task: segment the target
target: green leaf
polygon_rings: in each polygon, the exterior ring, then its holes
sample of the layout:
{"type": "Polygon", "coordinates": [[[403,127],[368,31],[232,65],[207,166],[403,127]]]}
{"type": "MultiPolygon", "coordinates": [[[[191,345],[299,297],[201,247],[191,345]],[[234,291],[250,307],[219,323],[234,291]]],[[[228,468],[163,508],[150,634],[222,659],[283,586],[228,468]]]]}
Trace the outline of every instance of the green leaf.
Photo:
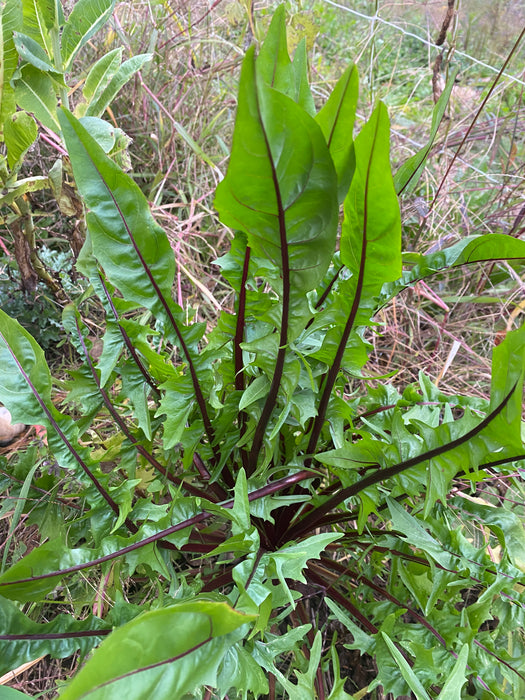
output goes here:
{"type": "Polygon", "coordinates": [[[126,299],[156,311],[159,304],[159,292],[170,299],[175,269],[174,257],[166,235],[153,219],[146,199],[136,184],[109,158],[81,124],[64,109],[59,116],[78,188],[89,211],[87,219],[94,256],[103,262],[105,272],[110,280],[122,293],[126,299]]]}
{"type": "Polygon", "coordinates": [[[393,642],[385,632],[381,631],[381,634],[389,650],[397,664],[403,677],[418,700],[431,700],[421,683],[404,657],[393,642]]]}
{"type": "Polygon", "coordinates": [[[16,321],[10,318],[4,311],[0,310],[0,367],[4,368],[0,375],[0,394],[2,402],[7,406],[12,415],[13,421],[33,425],[41,424],[43,419],[43,410],[41,404],[29,386],[33,385],[44,403],[51,404],[51,375],[45,359],[43,351],[27,331],[16,321]]]}
{"type": "Polygon", "coordinates": [[[215,686],[218,667],[231,645],[231,633],[256,618],[252,615],[245,615],[234,610],[225,603],[196,599],[145,613],[114,631],[101,645],[61,695],[61,700],[74,700],[88,695],[95,700],[120,700],[124,691],[128,700],[137,700],[152,696],[160,700],[179,698],[204,685],[215,686]]]}
{"type": "Polygon", "coordinates": [[[394,177],[394,182],[396,191],[399,195],[404,191],[410,192],[414,189],[423,171],[427,159],[433,144],[447,106],[449,101],[450,96],[459,68],[457,68],[451,71],[448,81],[433,110],[432,116],[431,129],[428,141],[417,153],[400,166],[394,177]]]}
{"type": "Polygon", "coordinates": [[[0,595],[6,598],[25,602],[42,600],[44,596],[54,589],[60,579],[60,575],[35,580],[31,580],[32,577],[47,573],[50,569],[54,571],[90,561],[93,552],[85,549],[68,549],[62,540],[55,539],[37,547],[9,568],[5,573],[0,576],[0,595]]]}
{"type": "Polygon", "coordinates": [[[96,100],[115,74],[120,64],[123,51],[123,47],[119,47],[109,52],[100,58],[91,68],[86,78],[83,88],[83,96],[88,103],[96,100]]]}
{"type": "Polygon", "coordinates": [[[106,121],[97,117],[80,117],[79,121],[96,142],[101,146],[105,153],[110,153],[115,144],[118,133],[124,133],[119,129],[114,127],[113,125],[106,121]]]}
{"type": "Polygon", "coordinates": [[[299,43],[296,49],[293,60],[293,66],[295,77],[295,92],[293,96],[294,101],[306,111],[310,116],[315,117],[315,103],[310,89],[308,77],[308,64],[307,57],[306,38],[303,38],[299,43]]]}
{"type": "Polygon", "coordinates": [[[26,698],[31,697],[21,692],[9,687],[1,686],[0,689],[0,700],[19,700],[22,698],[26,698]]]}
{"type": "Polygon", "coordinates": [[[26,112],[22,111],[18,111],[5,121],[4,128],[4,135],[7,152],[8,163],[10,168],[14,169],[17,164],[21,162],[25,154],[37,138],[38,132],[38,128],[33,118],[26,112]]]}
{"type": "Polygon", "coordinates": [[[242,410],[249,406],[261,398],[264,398],[267,394],[270,383],[269,379],[265,375],[261,375],[252,381],[244,392],[239,403],[239,410],[242,410]]]}
{"type": "Polygon", "coordinates": [[[13,38],[13,33],[20,30],[22,25],[22,0],[6,0],[0,6],[0,142],[3,141],[3,129],[5,120],[15,114],[16,106],[13,89],[10,82],[15,72],[18,61],[18,56],[13,38]]]}
{"type": "Polygon", "coordinates": [[[433,559],[446,568],[452,568],[451,557],[443,548],[440,542],[429,534],[415,517],[409,513],[393,499],[388,497],[386,498],[392,519],[393,528],[405,535],[407,541],[411,546],[416,547],[430,555],[433,559]]]}
{"type": "Polygon", "coordinates": [[[274,12],[270,25],[256,61],[257,74],[266,84],[293,99],[296,91],[296,78],[294,69],[288,53],[285,19],[285,8],[282,3],[274,12]]]}
{"type": "Polygon", "coordinates": [[[283,263],[289,270],[290,287],[298,293],[303,293],[315,287],[321,280],[328,267],[334,247],[337,223],[336,178],[332,162],[321,131],[309,115],[285,95],[266,86],[256,73],[253,49],[247,53],[242,70],[237,114],[230,163],[226,177],[217,187],[215,203],[224,224],[246,232],[253,255],[269,260],[278,267],[287,284],[287,270],[283,273],[283,263]]]}
{"type": "Polygon", "coordinates": [[[338,176],[338,202],[342,202],[346,196],[352,179],[355,167],[355,157],[353,147],[353,129],[357,104],[359,83],[357,68],[351,64],[345,71],[338,81],[326,103],[316,116],[316,120],[324,134],[338,176]]]}
{"type": "Polygon", "coordinates": [[[383,284],[397,279],[401,274],[401,223],[399,205],[392,181],[389,152],[390,146],[389,121],[386,107],[380,102],[354,142],[356,167],[349,191],[344,203],[345,216],[341,237],[341,261],[355,276],[357,285],[362,285],[362,303],[379,293],[383,284]]]}
{"type": "Polygon", "coordinates": [[[449,675],[438,697],[438,700],[462,700],[462,689],[467,680],[465,673],[469,652],[468,644],[464,644],[462,647],[452,671],[449,675]]]}
{"type": "Polygon", "coordinates": [[[20,78],[15,80],[15,98],[20,107],[33,114],[45,126],[57,133],[60,131],[56,115],[57,105],[57,97],[55,88],[51,77],[33,66],[28,64],[22,68],[20,78]]]}
{"type": "Polygon", "coordinates": [[[484,234],[486,235],[469,236],[450,247],[426,255],[415,253],[410,253],[403,255],[403,262],[412,266],[409,270],[404,271],[401,278],[391,283],[385,284],[381,296],[381,303],[384,304],[401,291],[419,280],[434,274],[439,271],[463,265],[500,260],[525,260],[525,241],[503,234],[484,234]]]}
{"type": "Polygon", "coordinates": [[[115,0],[78,0],[74,5],[71,13],[64,27],[62,37],[62,59],[65,71],[69,69],[73,60],[77,53],[98,30],[107,22],[113,11],[115,0]]]}
{"type": "MultiPolygon", "coordinates": [[[[59,614],[50,622],[39,624],[23,614],[15,604],[0,595],[0,635],[27,635],[26,639],[0,639],[0,675],[4,675],[22,664],[36,659],[41,656],[48,654],[53,658],[65,658],[72,655],[79,649],[84,655],[100,642],[106,632],[111,628],[110,624],[92,615],[88,615],[85,619],[78,620],[70,614],[59,614]],[[91,635],[83,636],[77,633],[93,631],[91,635]],[[66,637],[67,633],[76,633],[75,637],[66,637]],[[102,633],[97,635],[97,630],[102,633]],[[60,634],[65,634],[61,639],[60,634]],[[47,639],[44,635],[50,635],[47,639]]],[[[0,686],[0,698],[1,700],[3,686],[0,686]]]]}
{"type": "Polygon", "coordinates": [[[122,88],[133,76],[137,72],[147,63],[152,60],[153,54],[139,54],[125,61],[117,70],[110,81],[97,98],[94,97],[92,101],[88,106],[86,110],[86,116],[95,116],[100,117],[122,88]]]}
{"type": "Polygon", "coordinates": [[[343,533],[322,533],[310,537],[298,543],[288,544],[275,552],[269,552],[267,555],[270,563],[269,570],[269,576],[277,576],[292,605],[294,605],[293,597],[285,579],[289,579],[292,581],[297,581],[306,582],[302,571],[306,566],[308,561],[312,559],[319,559],[321,553],[328,545],[341,537],[343,533]]]}
{"type": "MultiPolygon", "coordinates": [[[[58,32],[60,18],[57,13],[57,9],[61,12],[60,4],[55,0],[23,0],[23,31],[44,49],[48,57],[54,56],[53,39],[53,33],[58,32]]],[[[54,59],[60,59],[56,55],[54,59]]]]}
{"type": "Polygon", "coordinates": [[[20,32],[15,32],[13,36],[16,48],[20,57],[25,61],[29,63],[39,70],[46,72],[59,72],[53,64],[46,52],[39,43],[30,37],[20,32]]]}

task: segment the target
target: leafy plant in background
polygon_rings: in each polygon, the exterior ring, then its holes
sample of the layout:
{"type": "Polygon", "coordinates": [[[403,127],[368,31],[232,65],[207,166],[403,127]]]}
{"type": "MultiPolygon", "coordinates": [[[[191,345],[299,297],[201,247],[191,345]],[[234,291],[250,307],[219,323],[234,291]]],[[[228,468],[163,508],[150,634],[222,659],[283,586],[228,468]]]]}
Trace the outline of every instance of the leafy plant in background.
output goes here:
{"type": "Polygon", "coordinates": [[[66,108],[58,115],[78,188],[87,209],[87,240],[77,263],[107,311],[103,353],[95,363],[81,307],[67,306],[62,320],[84,363],[73,371],[66,413],[53,403],[53,380],[38,344],[17,322],[0,312],[0,397],[17,421],[47,426],[52,469],[39,468],[33,458],[17,466],[22,507],[34,486],[52,494],[32,510],[27,521],[38,523],[43,543],[15,562],[5,555],[0,579],[1,673],[45,653],[61,658],[99,646],[59,696],[63,698],[236,698],[380,698],[380,692],[424,698],[519,698],[524,692],[523,606],[524,532],[515,512],[472,494],[489,479],[513,480],[525,456],[520,434],[525,330],[513,331],[494,349],[491,402],[443,395],[424,375],[401,395],[386,383],[370,388],[364,369],[375,313],[401,290],[437,272],[469,263],[525,259],[525,243],[505,235],[472,236],[435,254],[402,256],[398,194],[417,177],[428,148],[392,177],[389,162],[389,121],[381,102],[352,140],[359,77],[350,65],[318,113],[307,80],[305,44],[300,43],[291,62],[287,51],[284,10],[278,9],[257,57],[252,47],[243,62],[230,164],[214,200],[222,222],[236,231],[229,253],[216,262],[235,295],[235,309],[222,312],[213,329],[192,321],[172,300],[175,263],[167,238],[152,217],[141,191],[66,108]],[[375,673],[359,688],[349,666],[365,666],[373,659],[375,673]],[[56,604],[66,611],[43,623],[56,604]]]}
{"type": "MultiPolygon", "coordinates": [[[[129,140],[123,131],[101,118],[107,108],[121,89],[140,68],[151,59],[151,54],[141,54],[122,62],[123,48],[114,49],[90,66],[85,75],[76,75],[75,60],[87,43],[109,21],[115,4],[114,0],[81,0],[75,3],[66,20],[60,0],[4,0],[0,8],[0,141],[6,146],[0,156],[0,182],[3,190],[0,196],[1,223],[9,227],[13,240],[13,247],[21,278],[22,290],[35,293],[39,280],[45,283],[60,303],[69,299],[60,282],[46,266],[38,255],[37,244],[38,231],[30,198],[30,194],[47,188],[55,198],[61,213],[82,222],[82,206],[71,183],[65,183],[63,170],[69,171],[67,161],[63,161],[57,110],[59,103],[67,107],[75,104],[74,112],[86,128],[105,150],[124,165],[127,161],[126,148],[129,140]],[[42,142],[57,152],[57,158],[48,172],[38,175],[24,173],[28,152],[40,136],[42,142]],[[81,86],[82,98],[77,98],[81,86]]],[[[79,222],[69,233],[70,247],[76,255],[83,243],[84,233],[79,222]]]]}

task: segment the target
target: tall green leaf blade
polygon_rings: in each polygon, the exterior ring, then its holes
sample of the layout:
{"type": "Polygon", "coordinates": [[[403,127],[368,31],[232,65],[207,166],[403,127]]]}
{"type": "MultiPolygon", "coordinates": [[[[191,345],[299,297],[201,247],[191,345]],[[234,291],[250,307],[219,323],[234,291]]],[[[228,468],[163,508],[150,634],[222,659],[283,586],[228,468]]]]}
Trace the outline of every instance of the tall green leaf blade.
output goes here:
{"type": "Polygon", "coordinates": [[[107,22],[113,11],[115,0],[79,0],[75,4],[71,13],[64,27],[62,37],[62,59],[65,71],[69,68],[73,60],[77,53],[98,30],[107,22]]]}
{"type": "Polygon", "coordinates": [[[322,130],[329,148],[336,170],[338,178],[338,195],[339,203],[343,201],[348,191],[355,168],[355,158],[353,148],[353,129],[357,104],[359,81],[357,69],[354,65],[350,65],[345,71],[337,83],[326,103],[316,116],[316,120],[322,130]]]}
{"type": "Polygon", "coordinates": [[[89,102],[96,100],[113,77],[120,65],[123,49],[122,47],[118,47],[103,56],[91,67],[83,87],[83,96],[89,102]]]}
{"type": "Polygon", "coordinates": [[[362,287],[361,296],[363,301],[379,294],[383,284],[398,279],[401,274],[401,224],[399,204],[392,180],[389,155],[390,143],[388,114],[385,105],[380,103],[355,140],[356,169],[344,206],[345,217],[341,237],[341,260],[356,278],[356,283],[362,287]]]}
{"type": "Polygon", "coordinates": [[[462,696],[462,688],[467,681],[466,674],[466,670],[468,659],[469,649],[468,644],[464,644],[462,647],[452,671],[447,677],[446,681],[438,697],[438,700],[461,700],[462,696]]]}
{"type": "Polygon", "coordinates": [[[102,91],[99,97],[91,102],[86,111],[86,116],[101,116],[122,88],[132,77],[137,72],[148,62],[152,60],[152,54],[139,54],[124,62],[115,73],[108,84],[102,91]]]}
{"type": "Polygon", "coordinates": [[[145,613],[114,631],[101,645],[61,695],[61,700],[74,700],[88,695],[95,700],[119,700],[124,692],[129,700],[141,700],[147,697],[153,697],[157,700],[170,700],[180,698],[205,685],[215,687],[218,667],[231,645],[234,638],[233,632],[243,625],[252,621],[254,617],[237,612],[225,603],[196,599],[145,613]]]}
{"type": "Polygon", "coordinates": [[[23,4],[23,31],[40,45],[45,51],[49,57],[53,57],[53,46],[52,31],[58,31],[60,18],[57,15],[57,4],[56,0],[22,0],[23,4]]]}
{"type": "Polygon", "coordinates": [[[13,33],[20,30],[22,25],[22,0],[6,0],[0,7],[0,143],[3,139],[3,127],[5,120],[15,112],[16,108],[13,89],[10,83],[18,63],[18,56],[14,42],[13,33]]]}
{"type": "Polygon", "coordinates": [[[159,294],[170,299],[176,264],[167,236],[153,219],[146,199],[136,184],[109,158],[81,124],[65,109],[59,116],[65,140],[71,160],[76,183],[89,211],[87,218],[91,243],[95,257],[103,262],[105,272],[110,280],[122,293],[127,300],[136,302],[154,312],[161,313],[159,294]]]}
{"type": "Polygon", "coordinates": [[[417,700],[430,700],[430,698],[416,675],[403,655],[399,650],[394,643],[383,630],[381,633],[383,638],[399,669],[401,674],[416,697],[417,700]]]}
{"type": "Polygon", "coordinates": [[[265,82],[268,86],[272,87],[293,99],[295,94],[296,81],[294,69],[288,53],[287,39],[285,21],[285,10],[284,5],[280,5],[273,14],[272,20],[256,61],[257,73],[261,80],[265,82]]]}
{"type": "Polygon", "coordinates": [[[316,287],[326,271],[334,248],[337,222],[336,178],[334,168],[320,129],[307,113],[286,96],[266,86],[256,75],[253,49],[247,53],[242,69],[238,108],[230,163],[226,177],[217,188],[215,203],[224,224],[246,232],[253,255],[269,260],[283,273],[283,241],[286,248],[292,290],[305,292],[316,287]]]}
{"type": "Polygon", "coordinates": [[[294,54],[293,63],[292,61],[295,77],[295,92],[293,97],[295,102],[299,105],[311,116],[315,117],[315,103],[310,88],[308,77],[308,65],[306,40],[304,37],[299,43],[294,54]]]}

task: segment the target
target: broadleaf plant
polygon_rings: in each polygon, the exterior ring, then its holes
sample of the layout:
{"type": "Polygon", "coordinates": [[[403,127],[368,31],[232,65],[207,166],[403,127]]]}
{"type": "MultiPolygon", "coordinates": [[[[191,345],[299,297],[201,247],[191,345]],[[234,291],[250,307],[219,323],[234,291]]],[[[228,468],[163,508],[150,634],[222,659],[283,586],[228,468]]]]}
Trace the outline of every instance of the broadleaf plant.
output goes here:
{"type": "MultiPolygon", "coordinates": [[[[520,430],[525,358],[525,328],[510,332],[494,352],[490,402],[442,394],[424,374],[401,395],[387,382],[368,389],[365,364],[376,313],[397,294],[419,280],[455,266],[507,259],[525,261],[525,242],[503,235],[473,236],[448,249],[427,255],[402,254],[399,205],[390,165],[388,111],[380,102],[353,139],[358,80],[356,67],[350,66],[316,115],[305,75],[304,43],[291,61],[287,49],[283,7],[276,11],[259,54],[251,47],[243,62],[230,164],[214,200],[222,223],[234,230],[230,250],[216,262],[236,299],[211,328],[194,321],[172,299],[175,263],[166,235],[152,217],[145,196],[65,107],[58,116],[78,189],[86,209],[87,239],[77,264],[106,313],[103,354],[95,361],[84,319],[86,297],[64,309],[64,325],[79,356],[67,399],[57,406],[53,380],[40,347],[15,320],[0,312],[0,397],[16,421],[47,426],[50,473],[39,472],[31,487],[49,490],[53,496],[30,516],[38,524],[43,542],[23,557],[6,557],[0,587],[0,675],[45,653],[61,659],[79,650],[88,661],[59,694],[64,698],[247,698],[338,699],[390,697],[516,699],[525,693],[525,651],[522,637],[525,534],[516,514],[475,497],[476,486],[494,477],[513,479],[525,460],[520,430]],[[364,688],[354,685],[347,655],[375,670],[364,688]],[[49,617],[49,607],[58,601],[72,614],[49,617]]],[[[84,40],[72,37],[65,44],[68,63],[84,40]]],[[[95,69],[102,76],[115,58],[110,56],[95,69]]],[[[92,96],[98,91],[94,77],[84,88],[92,96]]]]}

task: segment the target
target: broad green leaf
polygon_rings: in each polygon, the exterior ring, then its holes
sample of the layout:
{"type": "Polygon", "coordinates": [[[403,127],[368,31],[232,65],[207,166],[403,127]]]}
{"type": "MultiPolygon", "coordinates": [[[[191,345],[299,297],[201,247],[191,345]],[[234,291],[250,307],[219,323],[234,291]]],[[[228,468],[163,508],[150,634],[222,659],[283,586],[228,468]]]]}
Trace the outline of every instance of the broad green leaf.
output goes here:
{"type": "Polygon", "coordinates": [[[57,105],[57,96],[52,79],[47,74],[28,64],[21,69],[21,75],[15,82],[15,97],[18,105],[35,116],[40,122],[53,131],[58,133],[60,131],[56,115],[57,105]]]}
{"type": "Polygon", "coordinates": [[[122,131],[106,121],[97,117],[80,117],[79,121],[94,140],[101,146],[105,153],[110,153],[114,146],[115,145],[117,133],[122,131]]]}
{"type": "Polygon", "coordinates": [[[147,63],[152,60],[153,54],[139,54],[125,61],[117,70],[107,85],[102,91],[98,97],[93,99],[86,109],[86,116],[95,116],[100,117],[122,88],[133,76],[138,71],[147,63]]]}
{"type": "Polygon", "coordinates": [[[146,199],[134,181],[111,160],[77,120],[64,109],[59,116],[78,188],[88,209],[87,219],[92,247],[96,258],[103,261],[104,270],[110,280],[122,293],[127,300],[134,301],[154,311],[159,311],[159,293],[170,299],[176,263],[166,235],[153,219],[146,199]]]}
{"type": "Polygon", "coordinates": [[[55,0],[22,0],[23,4],[23,32],[39,44],[45,51],[48,57],[53,57],[59,61],[59,56],[54,56],[53,33],[57,33],[61,18],[57,14],[57,9],[61,13],[60,3],[55,0]]]}
{"type": "Polygon", "coordinates": [[[336,176],[322,133],[311,117],[288,97],[266,86],[256,73],[253,48],[247,54],[242,68],[238,107],[230,163],[226,177],[217,187],[215,203],[224,224],[245,231],[253,254],[269,260],[278,267],[283,277],[283,283],[299,294],[314,288],[322,278],[328,266],[334,248],[337,222],[336,176]]]}
{"type": "Polygon", "coordinates": [[[417,153],[400,166],[394,177],[394,182],[396,191],[399,195],[404,191],[412,191],[417,183],[420,177],[433,144],[447,106],[450,96],[459,68],[455,68],[451,73],[447,83],[433,110],[432,116],[431,129],[428,141],[417,153]]]}
{"type": "Polygon", "coordinates": [[[46,52],[38,42],[22,33],[16,32],[14,35],[14,41],[19,55],[21,59],[29,63],[39,70],[46,72],[58,72],[56,67],[54,66],[46,52]]]}
{"type": "Polygon", "coordinates": [[[65,71],[69,69],[73,60],[77,53],[98,30],[107,22],[113,11],[115,0],[78,0],[75,4],[69,17],[64,27],[62,35],[62,59],[65,71]]]}
{"type": "Polygon", "coordinates": [[[250,691],[254,697],[267,696],[269,691],[268,682],[262,668],[252,656],[249,650],[245,649],[240,642],[228,649],[222,660],[218,674],[217,687],[220,694],[225,696],[232,687],[237,691],[244,692],[250,691]]]}
{"type": "Polygon", "coordinates": [[[504,409],[495,420],[500,424],[499,429],[505,431],[506,441],[514,441],[517,455],[521,452],[521,425],[523,404],[522,399],[522,393],[520,389],[523,385],[525,370],[525,325],[520,328],[507,334],[503,342],[493,348],[491,394],[489,410],[494,410],[517,383],[517,388],[513,396],[504,409]]]}
{"type": "Polygon", "coordinates": [[[215,687],[218,667],[231,645],[231,633],[253,620],[255,616],[245,615],[234,610],[226,603],[196,599],[145,613],[114,631],[101,645],[61,695],[61,700],[75,700],[87,695],[94,700],[119,700],[124,692],[128,700],[141,700],[147,697],[154,697],[158,700],[180,698],[204,685],[215,687]]]}
{"type": "Polygon", "coordinates": [[[16,321],[10,318],[4,311],[0,310],[0,366],[3,370],[0,374],[0,399],[8,408],[12,415],[13,421],[33,425],[41,424],[43,419],[43,410],[42,405],[30,387],[33,386],[44,404],[51,404],[51,375],[41,348],[27,331],[16,321]]]}
{"type": "Polygon", "coordinates": [[[14,96],[14,91],[10,83],[17,67],[18,57],[13,38],[13,33],[20,30],[22,25],[22,0],[5,0],[0,6],[0,142],[3,141],[3,131],[4,121],[15,113],[16,107],[14,96]]]}
{"type": "Polygon", "coordinates": [[[82,92],[85,99],[88,103],[97,99],[114,75],[120,65],[123,51],[123,47],[119,47],[109,52],[100,58],[91,68],[85,81],[82,92]]]}
{"type": "Polygon", "coordinates": [[[8,163],[11,170],[20,162],[27,151],[37,138],[38,132],[38,128],[33,118],[26,112],[22,111],[18,111],[5,121],[4,128],[4,135],[7,152],[8,163]]]}
{"type": "MultiPolygon", "coordinates": [[[[23,664],[48,654],[53,658],[66,658],[79,649],[84,655],[102,640],[104,631],[112,628],[109,623],[90,615],[85,619],[79,620],[70,614],[59,614],[50,622],[39,624],[23,614],[15,604],[0,595],[0,635],[28,635],[28,639],[10,640],[0,640],[0,675],[3,675],[23,664]],[[38,638],[39,635],[58,635],[76,632],[78,636],[70,638],[38,638]],[[82,637],[77,633],[93,630],[94,634],[82,637]],[[100,635],[95,634],[99,630],[103,631],[100,635]]],[[[2,693],[4,687],[0,686],[0,700],[3,698],[2,693]]]]}
{"type": "Polygon", "coordinates": [[[382,636],[389,650],[397,664],[403,677],[418,700],[430,700],[429,696],[407,661],[391,639],[385,632],[381,631],[382,636]]]}
{"type": "Polygon", "coordinates": [[[356,166],[349,191],[344,203],[344,219],[341,236],[341,260],[356,278],[357,290],[361,286],[362,303],[379,293],[383,284],[397,279],[401,274],[401,225],[399,205],[392,181],[389,152],[390,146],[389,121],[386,107],[380,102],[354,142],[356,166]]]}
{"type": "Polygon", "coordinates": [[[462,700],[462,689],[467,680],[465,673],[468,660],[469,650],[468,645],[464,644],[462,647],[452,671],[448,676],[446,681],[438,697],[438,700],[462,700]]]}
{"type": "Polygon", "coordinates": [[[358,96],[359,81],[357,68],[351,64],[345,71],[338,81],[326,103],[316,116],[316,120],[324,134],[338,176],[338,199],[340,203],[344,200],[348,191],[353,175],[355,167],[355,157],[353,149],[353,129],[358,96]]]}
{"type": "Polygon", "coordinates": [[[269,86],[294,99],[296,88],[296,81],[295,72],[288,51],[285,18],[285,8],[282,3],[275,11],[267,33],[256,61],[257,76],[269,86]]]}

